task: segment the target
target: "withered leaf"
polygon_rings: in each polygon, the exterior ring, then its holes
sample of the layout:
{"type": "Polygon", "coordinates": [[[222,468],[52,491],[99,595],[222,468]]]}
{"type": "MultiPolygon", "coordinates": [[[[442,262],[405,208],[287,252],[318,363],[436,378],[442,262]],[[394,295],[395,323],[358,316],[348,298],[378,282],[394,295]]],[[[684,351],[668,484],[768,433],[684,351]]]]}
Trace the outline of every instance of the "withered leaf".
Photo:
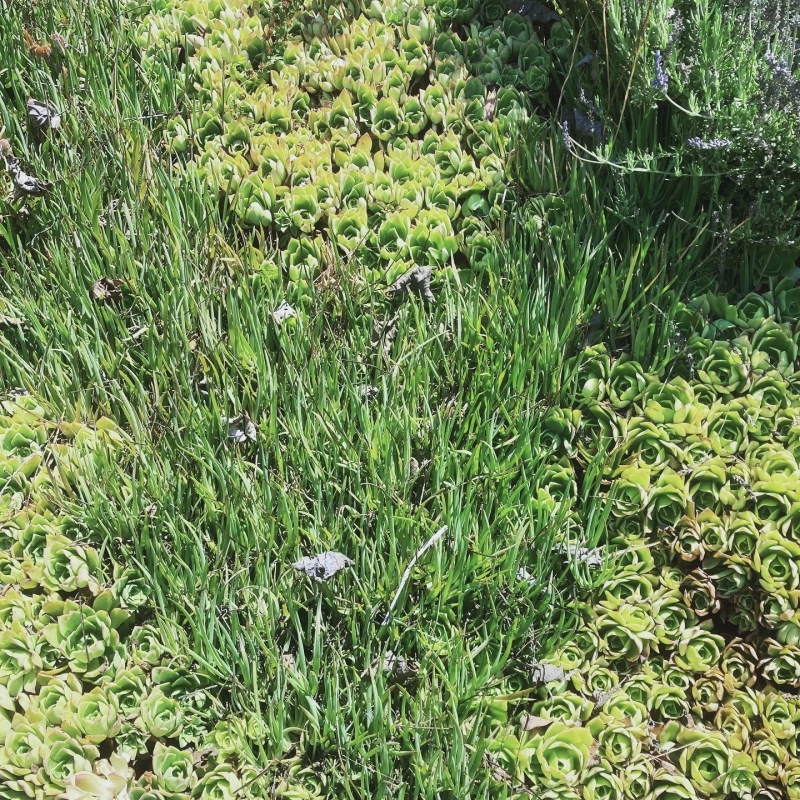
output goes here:
{"type": "Polygon", "coordinates": [[[377,387],[369,385],[361,385],[359,388],[359,392],[361,400],[365,402],[369,402],[377,397],[379,393],[379,389],[377,387]]]}
{"type": "Polygon", "coordinates": [[[409,663],[404,656],[395,654],[392,650],[387,650],[383,659],[383,670],[387,677],[391,678],[398,683],[403,683],[408,681],[416,676],[418,672],[416,665],[409,663]]]}
{"type": "Polygon", "coordinates": [[[383,350],[386,355],[390,354],[393,343],[397,335],[397,324],[399,320],[399,313],[392,316],[385,324],[381,324],[377,319],[373,320],[373,336],[372,340],[373,346],[377,346],[382,340],[383,344],[383,350]]]}
{"type": "Polygon", "coordinates": [[[396,297],[412,291],[421,296],[426,302],[435,303],[435,297],[431,289],[431,279],[432,271],[430,267],[415,267],[398,278],[389,289],[388,293],[390,297],[396,297]]]}
{"type": "Polygon", "coordinates": [[[495,115],[497,102],[497,87],[491,87],[487,93],[484,105],[484,113],[486,121],[492,121],[495,115]]]}
{"type": "Polygon", "coordinates": [[[561,545],[558,551],[570,558],[574,558],[579,562],[586,564],[590,568],[600,568],[603,564],[603,556],[600,548],[588,548],[571,545],[567,546],[561,545]]]}
{"type": "Polygon", "coordinates": [[[223,417],[223,422],[228,425],[228,437],[237,444],[246,444],[248,441],[255,442],[257,437],[257,429],[255,425],[251,420],[245,411],[237,416],[228,418],[223,417]]]}
{"type": "Polygon", "coordinates": [[[122,288],[124,284],[123,280],[104,277],[97,281],[92,285],[90,293],[92,298],[96,301],[103,301],[118,302],[122,296],[122,288]]]}
{"type": "Polygon", "coordinates": [[[512,12],[525,16],[532,22],[542,24],[560,21],[561,17],[555,10],[534,0],[511,0],[509,7],[512,12]]]}
{"type": "Polygon", "coordinates": [[[543,718],[539,716],[528,714],[523,714],[520,718],[520,729],[523,731],[530,731],[543,728],[549,726],[554,720],[543,718]]]}
{"type": "Polygon", "coordinates": [[[40,197],[44,195],[52,188],[52,184],[24,172],[19,165],[18,161],[14,156],[6,161],[8,171],[11,176],[14,187],[13,201],[28,196],[40,197]]]}
{"type": "Polygon", "coordinates": [[[561,681],[565,679],[565,673],[563,668],[550,664],[540,663],[532,666],[530,673],[531,682],[534,684],[545,684],[553,682],[561,681]]]}
{"type": "Polygon", "coordinates": [[[326,551],[313,557],[304,557],[292,564],[293,568],[304,573],[309,577],[318,582],[326,581],[342,570],[352,566],[355,562],[340,552],[332,551],[326,551]]]}
{"type": "Polygon", "coordinates": [[[277,324],[282,324],[285,320],[296,316],[296,312],[285,299],[272,313],[273,318],[277,324]]]}
{"type": "Polygon", "coordinates": [[[61,123],[61,114],[49,103],[31,98],[27,102],[27,109],[29,122],[34,129],[42,131],[59,128],[61,123]]]}
{"type": "Polygon", "coordinates": [[[0,313],[0,327],[21,327],[25,325],[25,320],[21,318],[15,317],[0,313]]]}
{"type": "Polygon", "coordinates": [[[296,666],[296,660],[294,654],[287,652],[281,655],[281,660],[283,665],[285,669],[290,670],[294,670],[296,666]]]}

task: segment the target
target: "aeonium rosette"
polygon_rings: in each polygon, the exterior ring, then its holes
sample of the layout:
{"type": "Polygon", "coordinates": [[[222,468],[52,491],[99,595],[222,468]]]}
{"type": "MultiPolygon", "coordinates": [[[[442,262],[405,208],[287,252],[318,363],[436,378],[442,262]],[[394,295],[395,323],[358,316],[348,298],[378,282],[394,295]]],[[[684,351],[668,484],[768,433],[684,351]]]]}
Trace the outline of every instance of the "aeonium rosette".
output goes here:
{"type": "Polygon", "coordinates": [[[612,365],[608,381],[608,397],[613,409],[624,410],[639,399],[647,386],[648,381],[639,363],[623,356],[612,365]]]}
{"type": "Polygon", "coordinates": [[[412,259],[419,265],[423,266],[431,264],[444,264],[448,263],[457,250],[457,241],[453,231],[452,224],[446,212],[436,209],[426,209],[421,211],[417,218],[409,239],[409,248],[412,259]]]}
{"type": "Polygon", "coordinates": [[[754,370],[765,371],[773,369],[785,376],[795,371],[798,352],[797,342],[792,338],[791,331],[788,325],[778,323],[773,320],[765,320],[755,332],[752,338],[752,366],[754,370]]]}
{"type": "Polygon", "coordinates": [[[590,750],[593,741],[591,733],[585,727],[572,727],[560,722],[555,722],[542,733],[530,738],[525,745],[531,750],[530,759],[531,770],[538,782],[547,787],[574,786],[578,785],[590,759],[590,750]]]}

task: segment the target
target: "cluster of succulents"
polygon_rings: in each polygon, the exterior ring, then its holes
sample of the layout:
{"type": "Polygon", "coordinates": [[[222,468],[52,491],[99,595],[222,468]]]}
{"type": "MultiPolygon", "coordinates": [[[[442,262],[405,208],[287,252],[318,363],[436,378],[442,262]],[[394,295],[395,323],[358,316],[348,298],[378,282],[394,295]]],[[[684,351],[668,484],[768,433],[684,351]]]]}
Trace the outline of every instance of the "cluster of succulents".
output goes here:
{"type": "Polygon", "coordinates": [[[578,357],[581,398],[575,408],[553,411],[551,447],[561,459],[540,481],[539,496],[545,504],[576,491],[575,463],[584,466],[601,451],[609,453],[603,490],[611,506],[605,546],[607,575],[583,607],[577,636],[548,658],[550,681],[538,684],[535,699],[522,705],[514,727],[502,715],[489,751],[506,776],[541,789],[540,798],[757,798],[800,798],[800,364],[798,360],[800,329],[793,329],[800,292],[793,281],[782,281],[767,295],[749,295],[736,303],[709,294],[681,308],[680,352],[661,375],[649,374],[628,357],[611,358],[603,346],[590,347],[578,357]]]}
{"type": "Polygon", "coordinates": [[[282,268],[301,296],[334,259],[358,252],[366,282],[391,282],[414,266],[439,267],[459,262],[480,270],[493,246],[493,225],[505,192],[504,142],[513,119],[529,116],[535,103],[545,100],[557,61],[567,55],[571,33],[564,22],[557,24],[545,50],[529,20],[513,13],[484,28],[474,22],[476,2],[377,0],[347,14],[344,7],[316,8],[301,18],[278,59],[265,66],[265,35],[271,7],[256,0],[154,0],[137,33],[145,68],[158,72],[172,52],[171,68],[180,69],[195,110],[171,120],[167,127],[167,147],[189,159],[188,168],[216,193],[241,225],[276,232],[281,241],[277,260],[261,256],[264,274],[275,275],[282,268]]]}
{"type": "Polygon", "coordinates": [[[235,721],[219,722],[220,713],[200,677],[166,648],[157,627],[136,622],[149,601],[140,573],[114,565],[78,531],[72,519],[58,511],[54,499],[72,493],[77,478],[102,453],[111,455],[130,446],[129,438],[106,417],[93,424],[48,422],[44,409],[28,394],[3,401],[0,411],[0,715],[0,799],[63,797],[73,800],[129,796],[135,800],[188,797],[193,793],[216,798],[232,798],[242,787],[242,777],[225,760],[237,747],[229,732],[235,721]]]}

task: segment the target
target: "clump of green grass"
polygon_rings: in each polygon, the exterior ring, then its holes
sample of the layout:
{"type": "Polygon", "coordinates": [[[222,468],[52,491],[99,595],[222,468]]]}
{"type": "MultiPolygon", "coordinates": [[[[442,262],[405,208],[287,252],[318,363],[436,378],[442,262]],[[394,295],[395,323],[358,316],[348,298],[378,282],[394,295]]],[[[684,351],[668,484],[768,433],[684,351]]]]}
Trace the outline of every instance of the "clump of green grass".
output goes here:
{"type": "Polygon", "coordinates": [[[503,693],[574,621],[568,604],[579,583],[552,545],[559,536],[595,541],[603,518],[580,526],[557,501],[531,488],[544,476],[547,408],[559,389],[549,378],[560,369],[578,321],[569,294],[542,276],[531,282],[529,254],[520,246],[499,254],[486,283],[442,283],[433,308],[417,298],[357,298],[351,290],[358,264],[337,264],[307,313],[279,327],[270,315],[282,299],[280,287],[262,281],[225,238],[215,202],[200,183],[177,190],[153,146],[151,108],[112,5],[82,9],[66,4],[3,27],[2,46],[11,56],[3,74],[2,119],[15,152],[31,172],[54,183],[47,196],[2,209],[3,296],[21,324],[2,329],[2,383],[37,388],[57,410],[114,414],[137,442],[134,458],[87,481],[70,511],[91,534],[108,541],[115,559],[141,569],[166,640],[176,625],[186,629],[193,659],[225,689],[218,698],[233,712],[254,712],[263,722],[241,746],[267,771],[265,778],[336,796],[377,795],[404,784],[416,795],[486,793],[483,724],[486,692],[503,693]],[[328,584],[314,585],[292,570],[292,561],[328,549],[342,551],[356,563],[328,584]],[[42,39],[64,14],[65,70],[55,74],[24,47],[23,23],[42,39]],[[63,129],[35,145],[24,126],[27,97],[43,98],[64,112],[63,129]],[[388,625],[380,624],[416,549],[445,523],[449,532],[417,565],[388,625]],[[257,441],[244,449],[229,443],[223,418],[243,412],[258,426],[257,441]],[[408,661],[417,675],[406,688],[381,668],[388,649],[408,661]],[[374,325],[398,316],[390,351],[373,344],[374,325]],[[112,298],[96,300],[91,287],[104,277],[123,282],[112,298]],[[366,403],[363,386],[378,389],[366,403]]]}

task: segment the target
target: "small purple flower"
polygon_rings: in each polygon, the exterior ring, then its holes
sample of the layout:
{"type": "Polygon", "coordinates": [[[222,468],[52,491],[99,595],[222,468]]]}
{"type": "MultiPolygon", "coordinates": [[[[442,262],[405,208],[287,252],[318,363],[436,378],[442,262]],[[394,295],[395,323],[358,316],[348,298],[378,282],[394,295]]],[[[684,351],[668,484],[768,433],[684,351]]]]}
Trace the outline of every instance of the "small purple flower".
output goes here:
{"type": "Polygon", "coordinates": [[[687,145],[693,148],[703,150],[715,150],[727,147],[731,144],[731,140],[715,138],[710,140],[703,140],[699,137],[694,137],[687,139],[687,145]]]}
{"type": "Polygon", "coordinates": [[[572,142],[569,129],[569,123],[565,118],[562,122],[562,135],[564,146],[568,149],[570,149],[572,145],[572,142]]]}
{"type": "Polygon", "coordinates": [[[656,50],[654,54],[654,72],[655,76],[653,80],[653,86],[662,92],[666,93],[668,89],[669,77],[664,70],[661,50],[656,50]]]}

